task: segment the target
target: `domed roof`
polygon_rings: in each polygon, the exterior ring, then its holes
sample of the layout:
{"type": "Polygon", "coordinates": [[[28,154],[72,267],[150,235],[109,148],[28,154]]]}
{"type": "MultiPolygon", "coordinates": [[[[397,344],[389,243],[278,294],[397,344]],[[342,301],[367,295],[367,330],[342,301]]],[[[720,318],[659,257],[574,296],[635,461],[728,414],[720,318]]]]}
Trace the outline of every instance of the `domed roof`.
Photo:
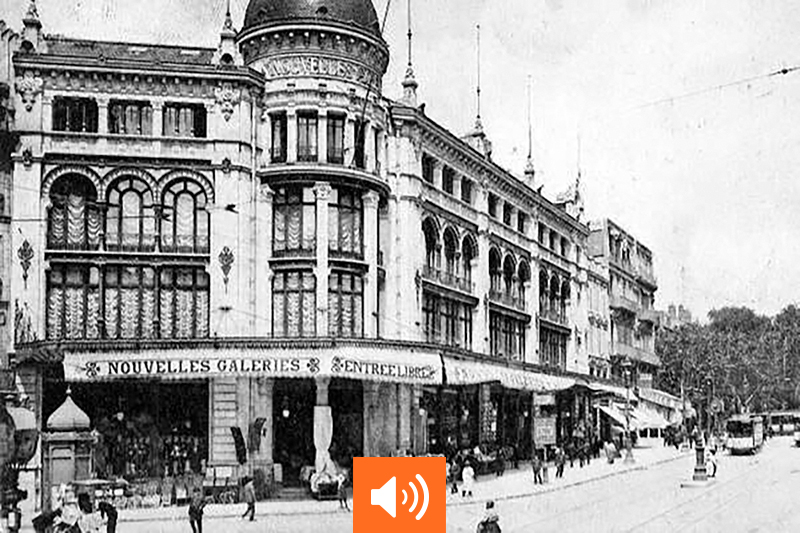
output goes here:
{"type": "Polygon", "coordinates": [[[67,397],[63,403],[47,420],[47,428],[51,431],[83,431],[90,429],[90,419],[88,415],[75,404],[71,397],[71,392],[68,388],[67,393],[67,397]]]}
{"type": "Polygon", "coordinates": [[[333,21],[346,24],[354,25],[380,38],[381,34],[380,26],[375,8],[371,0],[250,0],[245,14],[243,31],[262,24],[267,24],[282,21],[302,20],[311,21],[333,21]]]}

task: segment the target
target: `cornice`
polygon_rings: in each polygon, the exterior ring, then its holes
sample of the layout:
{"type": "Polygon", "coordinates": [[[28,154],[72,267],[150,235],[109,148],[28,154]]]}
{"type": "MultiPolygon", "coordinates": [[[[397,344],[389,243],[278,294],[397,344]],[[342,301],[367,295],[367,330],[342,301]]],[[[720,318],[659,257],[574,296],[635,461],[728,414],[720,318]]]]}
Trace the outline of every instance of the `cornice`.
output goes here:
{"type": "Polygon", "coordinates": [[[450,157],[461,162],[473,175],[467,174],[468,178],[475,179],[483,186],[489,188],[489,183],[496,190],[518,202],[517,207],[540,208],[573,230],[585,236],[589,234],[589,227],[574,219],[554,204],[526,185],[508,171],[484,156],[464,141],[426,115],[419,109],[401,105],[391,100],[387,100],[393,120],[401,122],[406,121],[417,125],[420,129],[419,135],[422,141],[426,141],[438,148],[446,150],[450,157]]]}

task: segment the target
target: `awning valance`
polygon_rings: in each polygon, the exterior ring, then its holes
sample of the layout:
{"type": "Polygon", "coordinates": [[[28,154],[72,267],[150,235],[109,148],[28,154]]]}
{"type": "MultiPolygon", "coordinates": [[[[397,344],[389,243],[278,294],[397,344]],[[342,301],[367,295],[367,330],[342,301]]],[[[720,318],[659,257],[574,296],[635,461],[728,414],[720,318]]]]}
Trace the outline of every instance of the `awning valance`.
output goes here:
{"type": "Polygon", "coordinates": [[[640,428],[653,428],[662,429],[668,426],[669,422],[660,414],[654,410],[638,407],[633,410],[633,415],[636,419],[640,428]]]}
{"type": "Polygon", "coordinates": [[[315,350],[303,349],[228,349],[201,348],[139,351],[65,353],[63,361],[66,382],[84,382],[142,378],[181,380],[245,376],[254,377],[296,378],[334,377],[387,382],[438,385],[442,382],[441,358],[437,353],[372,347],[347,346],[315,350]]]}
{"type": "Polygon", "coordinates": [[[626,389],[626,388],[608,384],[592,382],[587,385],[588,388],[597,393],[610,393],[622,399],[625,399],[629,393],[631,400],[636,400],[636,396],[633,390],[626,389]]]}
{"type": "Polygon", "coordinates": [[[489,362],[482,362],[463,360],[445,357],[444,361],[445,365],[446,383],[450,385],[468,385],[492,382],[498,382],[506,388],[538,392],[551,392],[568,389],[575,384],[575,380],[571,378],[556,376],[493,364],[489,362]]]}
{"type": "MultiPolygon", "coordinates": [[[[627,428],[628,421],[623,410],[613,405],[605,406],[601,405],[597,407],[610,418],[615,423],[623,428],[627,428]]],[[[631,409],[630,424],[630,429],[633,430],[639,429],[640,426],[634,414],[634,408],[631,409]]]]}

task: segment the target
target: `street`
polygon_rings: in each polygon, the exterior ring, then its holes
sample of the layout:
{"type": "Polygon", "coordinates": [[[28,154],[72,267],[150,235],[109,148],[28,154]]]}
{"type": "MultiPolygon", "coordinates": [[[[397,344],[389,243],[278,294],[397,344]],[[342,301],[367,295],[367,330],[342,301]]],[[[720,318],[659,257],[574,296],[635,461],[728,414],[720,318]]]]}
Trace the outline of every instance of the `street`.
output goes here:
{"type": "MultiPolygon", "coordinates": [[[[688,453],[678,459],[657,464],[642,470],[634,470],[562,488],[554,484],[550,492],[501,499],[497,503],[503,532],[640,532],[793,531],[800,530],[800,516],[797,512],[796,494],[800,493],[800,449],[793,448],[791,438],[777,438],[768,442],[760,455],[738,457],[723,455],[720,459],[717,481],[704,488],[681,488],[681,482],[691,478],[694,454],[688,453]]],[[[352,530],[352,516],[344,511],[319,514],[262,514],[252,525],[237,518],[206,517],[205,531],[245,532],[266,531],[293,532],[344,532],[352,530]]],[[[488,494],[479,494],[475,503],[448,505],[447,532],[474,532],[488,494]]],[[[145,522],[123,522],[118,529],[121,533],[135,532],[173,533],[190,531],[188,521],[175,519],[161,523],[145,522]]],[[[577,466],[565,472],[565,483],[579,472],[577,466]]]]}

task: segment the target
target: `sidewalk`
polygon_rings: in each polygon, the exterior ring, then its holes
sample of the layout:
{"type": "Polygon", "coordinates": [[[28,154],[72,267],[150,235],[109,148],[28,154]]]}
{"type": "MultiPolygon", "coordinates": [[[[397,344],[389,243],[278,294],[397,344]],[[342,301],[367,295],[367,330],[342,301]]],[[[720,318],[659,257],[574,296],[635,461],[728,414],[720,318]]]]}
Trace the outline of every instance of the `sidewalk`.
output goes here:
{"type": "MultiPolygon", "coordinates": [[[[635,470],[642,470],[658,464],[690,456],[687,452],[678,452],[673,448],[659,447],[653,448],[634,449],[635,464],[625,466],[620,458],[611,466],[604,458],[592,460],[591,464],[580,469],[577,460],[571,469],[567,463],[563,479],[555,479],[555,467],[549,466],[549,483],[542,485],[534,485],[529,463],[521,463],[519,469],[508,469],[504,476],[486,475],[476,479],[472,498],[463,498],[459,495],[450,495],[448,486],[447,506],[469,505],[490,499],[501,500],[525,497],[534,494],[555,491],[635,470]]],[[[319,515],[342,513],[338,501],[301,500],[297,501],[269,500],[257,504],[256,516],[319,515]]],[[[187,506],[148,509],[120,510],[119,523],[186,521],[187,506]]],[[[205,518],[209,519],[238,517],[245,509],[245,504],[215,505],[206,506],[205,518]]],[[[24,531],[31,531],[29,520],[24,520],[24,531]]]]}
{"type": "Polygon", "coordinates": [[[634,448],[633,453],[635,461],[632,465],[623,464],[624,450],[622,453],[623,457],[615,460],[614,464],[609,464],[604,454],[600,459],[592,459],[591,463],[581,468],[576,460],[571,468],[567,462],[562,479],[555,479],[555,468],[551,463],[548,467],[548,482],[543,485],[534,485],[530,463],[521,463],[519,469],[507,470],[503,476],[498,477],[494,474],[482,476],[476,479],[472,498],[450,494],[448,486],[447,506],[467,505],[488,500],[503,500],[520,498],[539,493],[551,492],[636,470],[643,470],[656,465],[689,456],[692,453],[685,451],[681,452],[672,447],[657,446],[652,448],[634,448]]]}

